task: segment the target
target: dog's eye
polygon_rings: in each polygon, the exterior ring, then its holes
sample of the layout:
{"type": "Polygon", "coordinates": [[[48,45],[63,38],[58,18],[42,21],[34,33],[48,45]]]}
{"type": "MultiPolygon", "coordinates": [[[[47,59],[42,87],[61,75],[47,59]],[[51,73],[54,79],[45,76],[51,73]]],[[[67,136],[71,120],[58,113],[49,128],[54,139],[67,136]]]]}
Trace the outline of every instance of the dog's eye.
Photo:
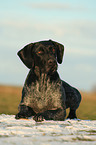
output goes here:
{"type": "Polygon", "coordinates": [[[53,53],[55,53],[55,49],[53,49],[53,53]]]}
{"type": "Polygon", "coordinates": [[[38,51],[38,54],[43,54],[43,51],[38,51]]]}

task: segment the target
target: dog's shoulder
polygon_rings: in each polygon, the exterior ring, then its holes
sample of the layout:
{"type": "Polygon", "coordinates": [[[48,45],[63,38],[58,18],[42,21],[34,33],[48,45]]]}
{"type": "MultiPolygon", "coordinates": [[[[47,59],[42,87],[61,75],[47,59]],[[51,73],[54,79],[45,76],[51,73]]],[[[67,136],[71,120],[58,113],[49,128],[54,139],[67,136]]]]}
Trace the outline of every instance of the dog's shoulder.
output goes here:
{"type": "Polygon", "coordinates": [[[69,84],[66,82],[62,80],[60,81],[62,81],[62,85],[64,88],[66,93],[70,93],[76,91],[77,93],[78,90],[77,89],[73,87],[69,84]]]}
{"type": "Polygon", "coordinates": [[[66,82],[62,80],[62,86],[64,87],[65,91],[67,97],[72,96],[76,96],[77,95],[80,99],[81,97],[81,95],[78,89],[74,87],[73,87],[69,84],[66,82]]]}

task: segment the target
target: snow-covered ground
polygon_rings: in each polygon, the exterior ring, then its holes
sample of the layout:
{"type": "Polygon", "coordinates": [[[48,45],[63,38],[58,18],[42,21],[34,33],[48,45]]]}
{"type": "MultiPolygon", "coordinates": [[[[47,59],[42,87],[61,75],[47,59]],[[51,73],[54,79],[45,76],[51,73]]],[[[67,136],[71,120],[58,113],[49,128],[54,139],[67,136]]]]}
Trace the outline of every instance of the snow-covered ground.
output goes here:
{"type": "Polygon", "coordinates": [[[28,120],[16,120],[14,115],[6,115],[2,114],[1,116],[0,114],[0,145],[64,145],[62,144],[67,145],[96,145],[96,121],[78,120],[74,120],[56,121],[44,121],[40,123],[36,123],[32,118],[28,120]]]}

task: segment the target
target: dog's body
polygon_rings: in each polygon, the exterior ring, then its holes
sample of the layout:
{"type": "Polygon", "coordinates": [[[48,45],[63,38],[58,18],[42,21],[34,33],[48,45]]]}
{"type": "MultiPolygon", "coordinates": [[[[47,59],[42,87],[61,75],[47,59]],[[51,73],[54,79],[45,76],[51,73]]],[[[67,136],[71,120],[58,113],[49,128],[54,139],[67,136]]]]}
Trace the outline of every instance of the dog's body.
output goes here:
{"type": "Polygon", "coordinates": [[[78,90],[72,87],[68,84],[60,79],[59,75],[57,71],[57,62],[62,63],[63,56],[64,46],[59,43],[58,43],[51,40],[47,41],[42,41],[34,43],[32,43],[26,46],[21,50],[17,53],[23,62],[30,70],[24,85],[22,92],[22,98],[19,107],[19,112],[16,116],[15,118],[17,119],[22,118],[27,118],[31,116],[35,116],[32,118],[36,121],[42,121],[43,119],[50,120],[64,120],[66,115],[66,108],[70,108],[70,112],[68,118],[72,119],[77,117],[76,116],[76,109],[77,109],[79,105],[81,100],[81,96],[78,90]]]}

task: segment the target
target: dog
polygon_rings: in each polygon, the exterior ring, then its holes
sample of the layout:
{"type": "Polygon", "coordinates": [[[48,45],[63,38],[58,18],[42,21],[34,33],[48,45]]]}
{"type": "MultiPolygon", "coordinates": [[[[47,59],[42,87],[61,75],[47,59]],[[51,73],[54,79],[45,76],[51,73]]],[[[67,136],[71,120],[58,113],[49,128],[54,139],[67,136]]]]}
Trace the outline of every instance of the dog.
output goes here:
{"type": "Polygon", "coordinates": [[[19,112],[15,117],[16,119],[33,117],[33,118],[36,122],[40,122],[44,120],[56,120],[61,121],[65,120],[66,113],[66,109],[69,108],[71,109],[67,118],[72,119],[77,118],[76,113],[76,109],[78,108],[81,101],[81,95],[79,91],[75,88],[71,86],[67,83],[65,81],[61,80],[57,71],[58,65],[58,63],[61,64],[63,59],[64,47],[63,45],[57,42],[50,40],[46,40],[48,41],[41,41],[33,43],[27,45],[22,49],[18,52],[18,55],[27,68],[31,69],[30,70],[26,79],[25,82],[22,92],[22,97],[21,101],[19,105],[19,112]]]}

